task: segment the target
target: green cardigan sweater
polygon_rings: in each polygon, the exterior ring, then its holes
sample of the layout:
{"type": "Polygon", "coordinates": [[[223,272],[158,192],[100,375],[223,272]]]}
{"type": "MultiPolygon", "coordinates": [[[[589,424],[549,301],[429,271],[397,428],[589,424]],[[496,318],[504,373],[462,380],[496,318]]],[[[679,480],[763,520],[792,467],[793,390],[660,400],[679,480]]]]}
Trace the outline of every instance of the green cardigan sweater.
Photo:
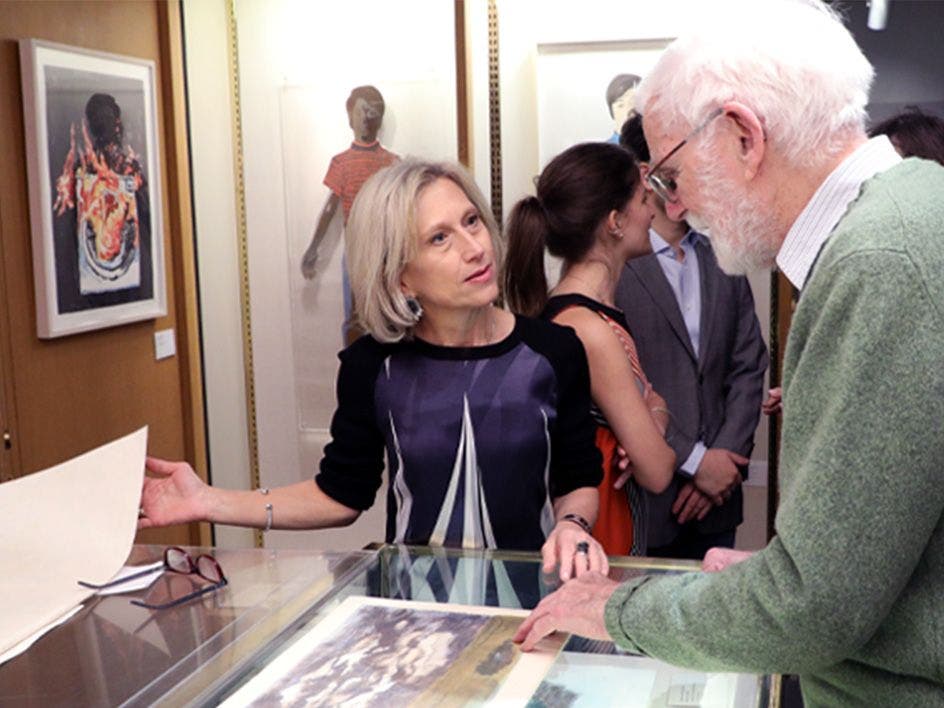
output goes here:
{"type": "Polygon", "coordinates": [[[944,706],[944,263],[944,167],[910,158],[868,181],[825,245],[803,291],[792,322],[784,361],[780,505],[776,519],[777,535],[763,551],[721,573],[637,579],[618,588],[606,606],[606,628],[620,646],[698,670],[799,674],[805,705],[944,706]]]}

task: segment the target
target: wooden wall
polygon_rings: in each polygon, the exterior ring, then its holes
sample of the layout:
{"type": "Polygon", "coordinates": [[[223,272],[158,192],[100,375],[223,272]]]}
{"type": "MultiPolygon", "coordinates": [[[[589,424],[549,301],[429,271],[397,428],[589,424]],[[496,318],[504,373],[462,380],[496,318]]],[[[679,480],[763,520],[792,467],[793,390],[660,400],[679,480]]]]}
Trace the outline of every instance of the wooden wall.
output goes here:
{"type": "MultiPolygon", "coordinates": [[[[9,447],[0,443],[0,481],[40,470],[145,425],[149,425],[149,454],[192,462],[205,477],[206,463],[185,119],[179,5],[175,2],[141,0],[137,2],[0,2],[0,128],[0,415],[0,424],[10,437],[9,447]],[[17,39],[36,38],[155,61],[161,161],[168,315],[159,319],[49,340],[37,339],[21,86],[17,39]],[[154,332],[170,328],[175,332],[177,356],[155,361],[154,332]]],[[[209,542],[209,531],[205,524],[139,533],[140,542],[197,544],[209,542]]],[[[76,490],[76,501],[81,504],[81,490],[76,490]]]]}

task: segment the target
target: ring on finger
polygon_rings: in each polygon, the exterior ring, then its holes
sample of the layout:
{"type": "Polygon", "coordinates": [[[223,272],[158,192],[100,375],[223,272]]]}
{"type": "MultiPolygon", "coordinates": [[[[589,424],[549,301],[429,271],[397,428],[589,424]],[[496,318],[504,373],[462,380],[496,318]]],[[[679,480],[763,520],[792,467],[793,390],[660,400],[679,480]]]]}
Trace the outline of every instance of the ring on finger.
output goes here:
{"type": "Polygon", "coordinates": [[[581,541],[576,544],[576,553],[581,554],[587,555],[589,552],[589,543],[585,541],[581,541]]]}

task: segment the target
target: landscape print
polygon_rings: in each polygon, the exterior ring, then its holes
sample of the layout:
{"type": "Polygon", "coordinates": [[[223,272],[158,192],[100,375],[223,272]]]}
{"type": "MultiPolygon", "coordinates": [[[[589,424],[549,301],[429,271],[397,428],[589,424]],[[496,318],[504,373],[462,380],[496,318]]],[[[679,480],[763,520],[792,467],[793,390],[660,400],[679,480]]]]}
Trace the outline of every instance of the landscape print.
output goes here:
{"type": "Polygon", "coordinates": [[[350,598],[227,701],[224,705],[363,706],[469,706],[508,701],[513,695],[523,705],[544,676],[559,651],[563,638],[552,639],[545,649],[525,656],[511,640],[525,613],[494,608],[453,606],[366,598],[350,598]]]}

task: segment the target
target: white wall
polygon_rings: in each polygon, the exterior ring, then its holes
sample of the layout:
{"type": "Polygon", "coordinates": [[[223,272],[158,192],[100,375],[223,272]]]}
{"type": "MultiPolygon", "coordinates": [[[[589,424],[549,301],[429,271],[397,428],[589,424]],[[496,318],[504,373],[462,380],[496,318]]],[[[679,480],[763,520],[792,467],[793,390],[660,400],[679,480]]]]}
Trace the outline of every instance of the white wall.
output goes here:
{"type": "MultiPolygon", "coordinates": [[[[303,280],[298,265],[329,191],[321,183],[331,156],[348,148],[352,139],[344,104],[353,86],[374,84],[385,97],[386,107],[381,143],[398,154],[455,159],[457,152],[455,101],[455,56],[452,4],[436,0],[364,1],[355,4],[260,0],[239,0],[237,7],[254,361],[260,473],[264,486],[276,486],[311,478],[327,441],[337,366],[336,352],[341,349],[340,244],[336,242],[314,282],[303,280]]],[[[345,549],[384,539],[385,487],[373,507],[352,528],[309,533],[279,532],[268,534],[267,545],[345,549]]]]}
{"type": "MultiPolygon", "coordinates": [[[[559,80],[550,73],[568,61],[592,71],[602,57],[616,59],[622,56],[639,63],[625,69],[616,64],[613,73],[631,73],[652,61],[652,47],[661,45],[701,22],[704,14],[712,11],[711,4],[698,0],[583,0],[577,12],[571,0],[498,0],[500,66],[503,203],[505,218],[519,199],[534,192],[533,180],[550,157],[548,146],[563,139],[555,133],[548,135],[554,116],[540,115],[541,107],[553,99],[555,86],[546,83],[559,80]]],[[[477,101],[487,101],[487,15],[483,4],[467,14],[472,88],[477,101]]],[[[489,195],[487,107],[475,106],[473,167],[480,187],[489,195]]],[[[592,90],[578,86],[571,112],[594,114],[578,124],[590,124],[602,114],[598,128],[606,132],[605,84],[599,88],[596,76],[592,90]],[[598,108],[592,99],[593,91],[599,93],[598,108]]],[[[756,433],[749,484],[767,486],[768,426],[763,416],[756,433]]],[[[758,273],[750,277],[763,337],[769,342],[770,299],[770,274],[758,273]]],[[[558,269],[548,262],[549,277],[558,269]]],[[[578,134],[574,142],[587,136],[578,134]]]]}
{"type": "MultiPolygon", "coordinates": [[[[439,0],[370,1],[349,5],[280,0],[238,0],[237,6],[256,409],[262,484],[269,487],[311,478],[327,438],[326,424],[334,405],[333,386],[341,318],[337,298],[341,247],[334,243],[315,282],[302,280],[297,264],[328,191],[320,183],[330,155],[345,148],[351,137],[342,106],[350,87],[366,82],[379,86],[388,104],[381,141],[396,153],[455,158],[456,150],[452,3],[439,0]]],[[[248,488],[249,464],[239,296],[239,274],[227,27],[226,0],[190,0],[184,4],[196,218],[211,470],[215,485],[248,488]]],[[[680,0],[651,3],[636,0],[583,2],[576,13],[572,3],[559,0],[500,0],[503,173],[505,211],[532,188],[532,177],[540,172],[537,87],[538,47],[569,43],[617,43],[671,38],[698,16],[702,3],[680,0]]],[[[486,2],[466,3],[472,169],[479,186],[489,195],[487,19],[486,2]]],[[[384,489],[373,509],[349,529],[306,533],[272,532],[266,544],[346,549],[383,538],[384,489]]],[[[765,338],[768,320],[768,279],[761,275],[752,281],[765,338]]],[[[218,545],[250,545],[253,538],[248,530],[217,527],[218,545]]],[[[758,473],[766,469],[766,423],[762,421],[754,462],[758,473]]]]}
{"type": "MultiPolygon", "coordinates": [[[[198,0],[183,3],[187,62],[186,71],[191,139],[191,158],[202,338],[211,482],[229,488],[248,488],[250,472],[239,282],[239,263],[234,174],[231,99],[227,46],[226,3],[222,0],[198,0]]],[[[215,541],[218,546],[233,547],[252,545],[250,530],[219,526],[215,530],[215,541]]]]}

